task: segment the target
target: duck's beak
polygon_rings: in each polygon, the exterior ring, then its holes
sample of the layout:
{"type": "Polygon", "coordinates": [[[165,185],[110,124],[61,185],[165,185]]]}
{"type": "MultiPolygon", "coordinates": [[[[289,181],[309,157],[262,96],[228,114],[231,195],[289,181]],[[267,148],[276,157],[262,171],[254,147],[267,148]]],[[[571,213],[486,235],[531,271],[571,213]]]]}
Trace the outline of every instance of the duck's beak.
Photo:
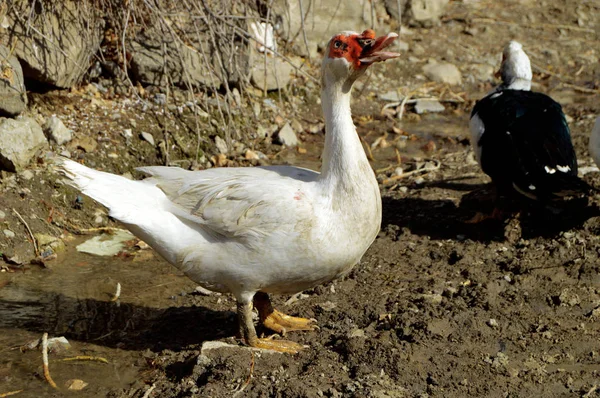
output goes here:
{"type": "Polygon", "coordinates": [[[359,59],[362,64],[369,65],[375,62],[380,62],[389,59],[399,57],[400,53],[385,51],[381,51],[392,44],[394,40],[398,37],[398,34],[391,32],[384,36],[374,38],[374,32],[371,30],[367,30],[357,39],[363,48],[363,50],[359,59]]]}

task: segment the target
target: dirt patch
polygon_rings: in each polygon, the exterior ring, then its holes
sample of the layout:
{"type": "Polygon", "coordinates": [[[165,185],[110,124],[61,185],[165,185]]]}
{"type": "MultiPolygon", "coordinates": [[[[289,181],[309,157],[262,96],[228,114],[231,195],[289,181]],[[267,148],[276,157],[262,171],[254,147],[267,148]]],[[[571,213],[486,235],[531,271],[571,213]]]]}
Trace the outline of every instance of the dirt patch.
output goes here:
{"type": "MultiPolygon", "coordinates": [[[[81,351],[97,350],[114,362],[124,381],[109,380],[82,392],[83,396],[141,397],[151,387],[151,396],[343,397],[597,396],[600,326],[600,258],[600,212],[598,195],[549,209],[527,206],[505,223],[465,224],[474,213],[489,206],[492,195],[488,181],[474,162],[468,144],[467,120],[472,104],[492,86],[468,72],[464,86],[445,88],[457,96],[441,114],[416,116],[409,105],[402,123],[380,113],[384,103],[375,95],[396,87],[409,90],[424,89],[421,68],[429,57],[455,63],[464,71],[497,58],[508,37],[521,40],[536,66],[535,89],[550,93],[561,102],[571,121],[572,135],[581,166],[591,166],[586,142],[595,116],[599,114],[599,5],[583,0],[545,7],[533,2],[452,2],[440,28],[416,29],[401,37],[411,48],[402,60],[378,70],[358,88],[353,106],[359,133],[370,146],[383,135],[390,145],[374,145],[372,150],[383,191],[383,224],[380,236],[347,278],[307,291],[295,303],[285,306],[288,297],[274,297],[274,304],[291,314],[318,319],[319,331],[291,334],[286,337],[310,346],[296,356],[254,352],[237,346],[201,350],[204,342],[215,340],[236,345],[233,301],[225,296],[193,294],[194,287],[160,259],[151,256],[140,263],[121,259],[99,266],[94,258],[85,259],[98,275],[119,275],[120,282],[157,290],[123,296],[120,308],[108,304],[110,295],[78,291],[66,294],[58,282],[46,288],[62,307],[87,308],[86,314],[112,314],[78,328],[65,328],[81,317],[71,311],[35,323],[9,314],[0,319],[1,330],[14,336],[3,341],[7,347],[45,331],[65,334],[81,351]],[[387,183],[398,161],[395,147],[405,168],[433,159],[441,164],[438,170],[387,183]],[[110,326],[117,331],[106,337],[106,321],[130,326],[110,326]],[[124,374],[127,363],[136,371],[124,374]],[[149,273],[138,271],[142,266],[153,270],[149,273]]],[[[92,137],[99,147],[88,153],[80,146],[69,149],[73,157],[84,158],[87,165],[117,173],[133,173],[135,165],[164,164],[164,154],[137,136],[125,138],[123,129],[145,130],[161,140],[165,122],[148,117],[139,104],[124,98],[93,100],[94,94],[62,92],[34,96],[33,105],[44,117],[57,112],[78,138],[92,137]]],[[[0,233],[1,252],[26,260],[35,257],[25,228],[11,210],[19,211],[33,231],[65,237],[82,228],[114,225],[97,205],[58,183],[41,158],[31,179],[3,174],[0,210],[6,212],[2,227],[16,233],[10,240],[0,233]]],[[[323,133],[299,135],[306,153],[273,145],[261,137],[243,144],[228,159],[229,164],[287,163],[317,165],[323,133]],[[248,148],[266,153],[266,161],[246,161],[243,154],[248,148]]],[[[267,103],[257,99],[265,113],[246,127],[254,128],[267,118],[269,128],[279,114],[291,115],[307,125],[319,123],[316,88],[302,90],[296,87],[267,103]]],[[[0,361],[1,393],[21,387],[35,396],[50,396],[34,359],[5,349],[0,361]]],[[[32,265],[0,274],[0,291],[33,275],[42,276],[68,265],[62,253],[48,271],[32,265]]],[[[184,152],[189,145],[175,143],[170,153],[186,167],[205,167],[215,149],[201,141],[202,154],[184,152]]],[[[197,139],[192,129],[181,126],[181,142],[197,139]]],[[[584,179],[600,188],[600,172],[585,174],[584,179]]],[[[41,296],[30,305],[41,305],[49,296],[41,296]]],[[[438,85],[432,93],[449,98],[438,85]]],[[[16,305],[4,296],[4,304],[16,305]]]]}

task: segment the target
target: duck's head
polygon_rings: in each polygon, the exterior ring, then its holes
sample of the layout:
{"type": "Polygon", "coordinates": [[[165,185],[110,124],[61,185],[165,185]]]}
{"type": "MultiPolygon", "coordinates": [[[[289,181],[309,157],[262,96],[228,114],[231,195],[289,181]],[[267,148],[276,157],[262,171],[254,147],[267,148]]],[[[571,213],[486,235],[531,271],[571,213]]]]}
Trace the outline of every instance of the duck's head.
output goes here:
{"type": "Polygon", "coordinates": [[[501,77],[504,86],[515,89],[529,90],[531,85],[532,76],[532,72],[529,58],[523,50],[522,45],[516,41],[510,41],[505,47],[502,54],[502,62],[499,70],[496,74],[496,77],[501,77]]]}
{"type": "Polygon", "coordinates": [[[344,91],[349,90],[356,79],[364,73],[369,66],[375,63],[400,56],[400,54],[394,52],[382,51],[387,47],[399,36],[395,33],[388,33],[387,35],[376,37],[373,30],[368,29],[361,33],[347,31],[334,35],[329,42],[326,48],[322,68],[322,83],[324,87],[334,84],[341,84],[344,91]]]}

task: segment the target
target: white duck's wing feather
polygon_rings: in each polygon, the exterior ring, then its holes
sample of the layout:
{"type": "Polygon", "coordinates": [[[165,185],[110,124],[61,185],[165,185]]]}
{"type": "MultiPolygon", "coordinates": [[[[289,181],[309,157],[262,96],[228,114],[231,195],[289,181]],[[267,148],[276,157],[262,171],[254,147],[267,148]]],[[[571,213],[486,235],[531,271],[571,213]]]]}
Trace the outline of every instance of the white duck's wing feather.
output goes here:
{"type": "Polygon", "coordinates": [[[146,167],[139,170],[153,175],[148,181],[161,189],[173,204],[172,212],[178,216],[193,222],[217,236],[241,240],[246,242],[276,233],[301,232],[302,227],[306,225],[306,221],[314,218],[311,196],[310,182],[319,174],[305,169],[279,167],[275,169],[265,168],[222,168],[191,172],[176,168],[160,167],[146,167]],[[302,180],[290,177],[297,173],[302,180]]]}

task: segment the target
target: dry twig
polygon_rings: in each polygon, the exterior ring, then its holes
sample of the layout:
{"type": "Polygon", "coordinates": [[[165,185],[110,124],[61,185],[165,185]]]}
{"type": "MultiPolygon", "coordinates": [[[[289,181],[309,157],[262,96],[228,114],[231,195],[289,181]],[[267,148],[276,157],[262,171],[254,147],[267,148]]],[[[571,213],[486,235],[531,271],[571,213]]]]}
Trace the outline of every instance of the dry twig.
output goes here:
{"type": "Polygon", "coordinates": [[[152,392],[156,387],[155,383],[154,385],[153,383],[146,391],[142,397],[143,398],[148,398],[152,392]]]}
{"type": "Polygon", "coordinates": [[[19,213],[16,209],[12,208],[12,209],[15,214],[20,220],[24,225],[29,234],[33,244],[35,253],[37,257],[40,254],[39,251],[36,240],[28,224],[27,223],[19,213]]]}
{"type": "Polygon", "coordinates": [[[0,398],[2,398],[10,396],[15,395],[24,391],[25,390],[14,390],[16,391],[12,391],[4,393],[0,393],[0,398]]]}
{"type": "Polygon", "coordinates": [[[242,394],[242,393],[245,389],[249,385],[252,378],[255,365],[254,351],[250,349],[251,355],[251,363],[249,376],[245,382],[233,395],[234,398],[242,394]]]}
{"type": "Polygon", "coordinates": [[[64,358],[59,361],[63,361],[65,362],[74,361],[80,361],[78,360],[87,361],[92,361],[104,363],[109,364],[108,360],[102,357],[96,356],[76,356],[74,357],[64,358]]]}
{"type": "Polygon", "coordinates": [[[49,371],[48,358],[48,333],[44,333],[42,337],[42,352],[43,366],[43,370],[44,376],[46,380],[53,388],[58,389],[58,387],[52,378],[49,371]]]}
{"type": "Polygon", "coordinates": [[[116,291],[114,295],[111,299],[110,301],[112,302],[116,302],[119,298],[121,293],[121,284],[117,282],[116,291]]]}

